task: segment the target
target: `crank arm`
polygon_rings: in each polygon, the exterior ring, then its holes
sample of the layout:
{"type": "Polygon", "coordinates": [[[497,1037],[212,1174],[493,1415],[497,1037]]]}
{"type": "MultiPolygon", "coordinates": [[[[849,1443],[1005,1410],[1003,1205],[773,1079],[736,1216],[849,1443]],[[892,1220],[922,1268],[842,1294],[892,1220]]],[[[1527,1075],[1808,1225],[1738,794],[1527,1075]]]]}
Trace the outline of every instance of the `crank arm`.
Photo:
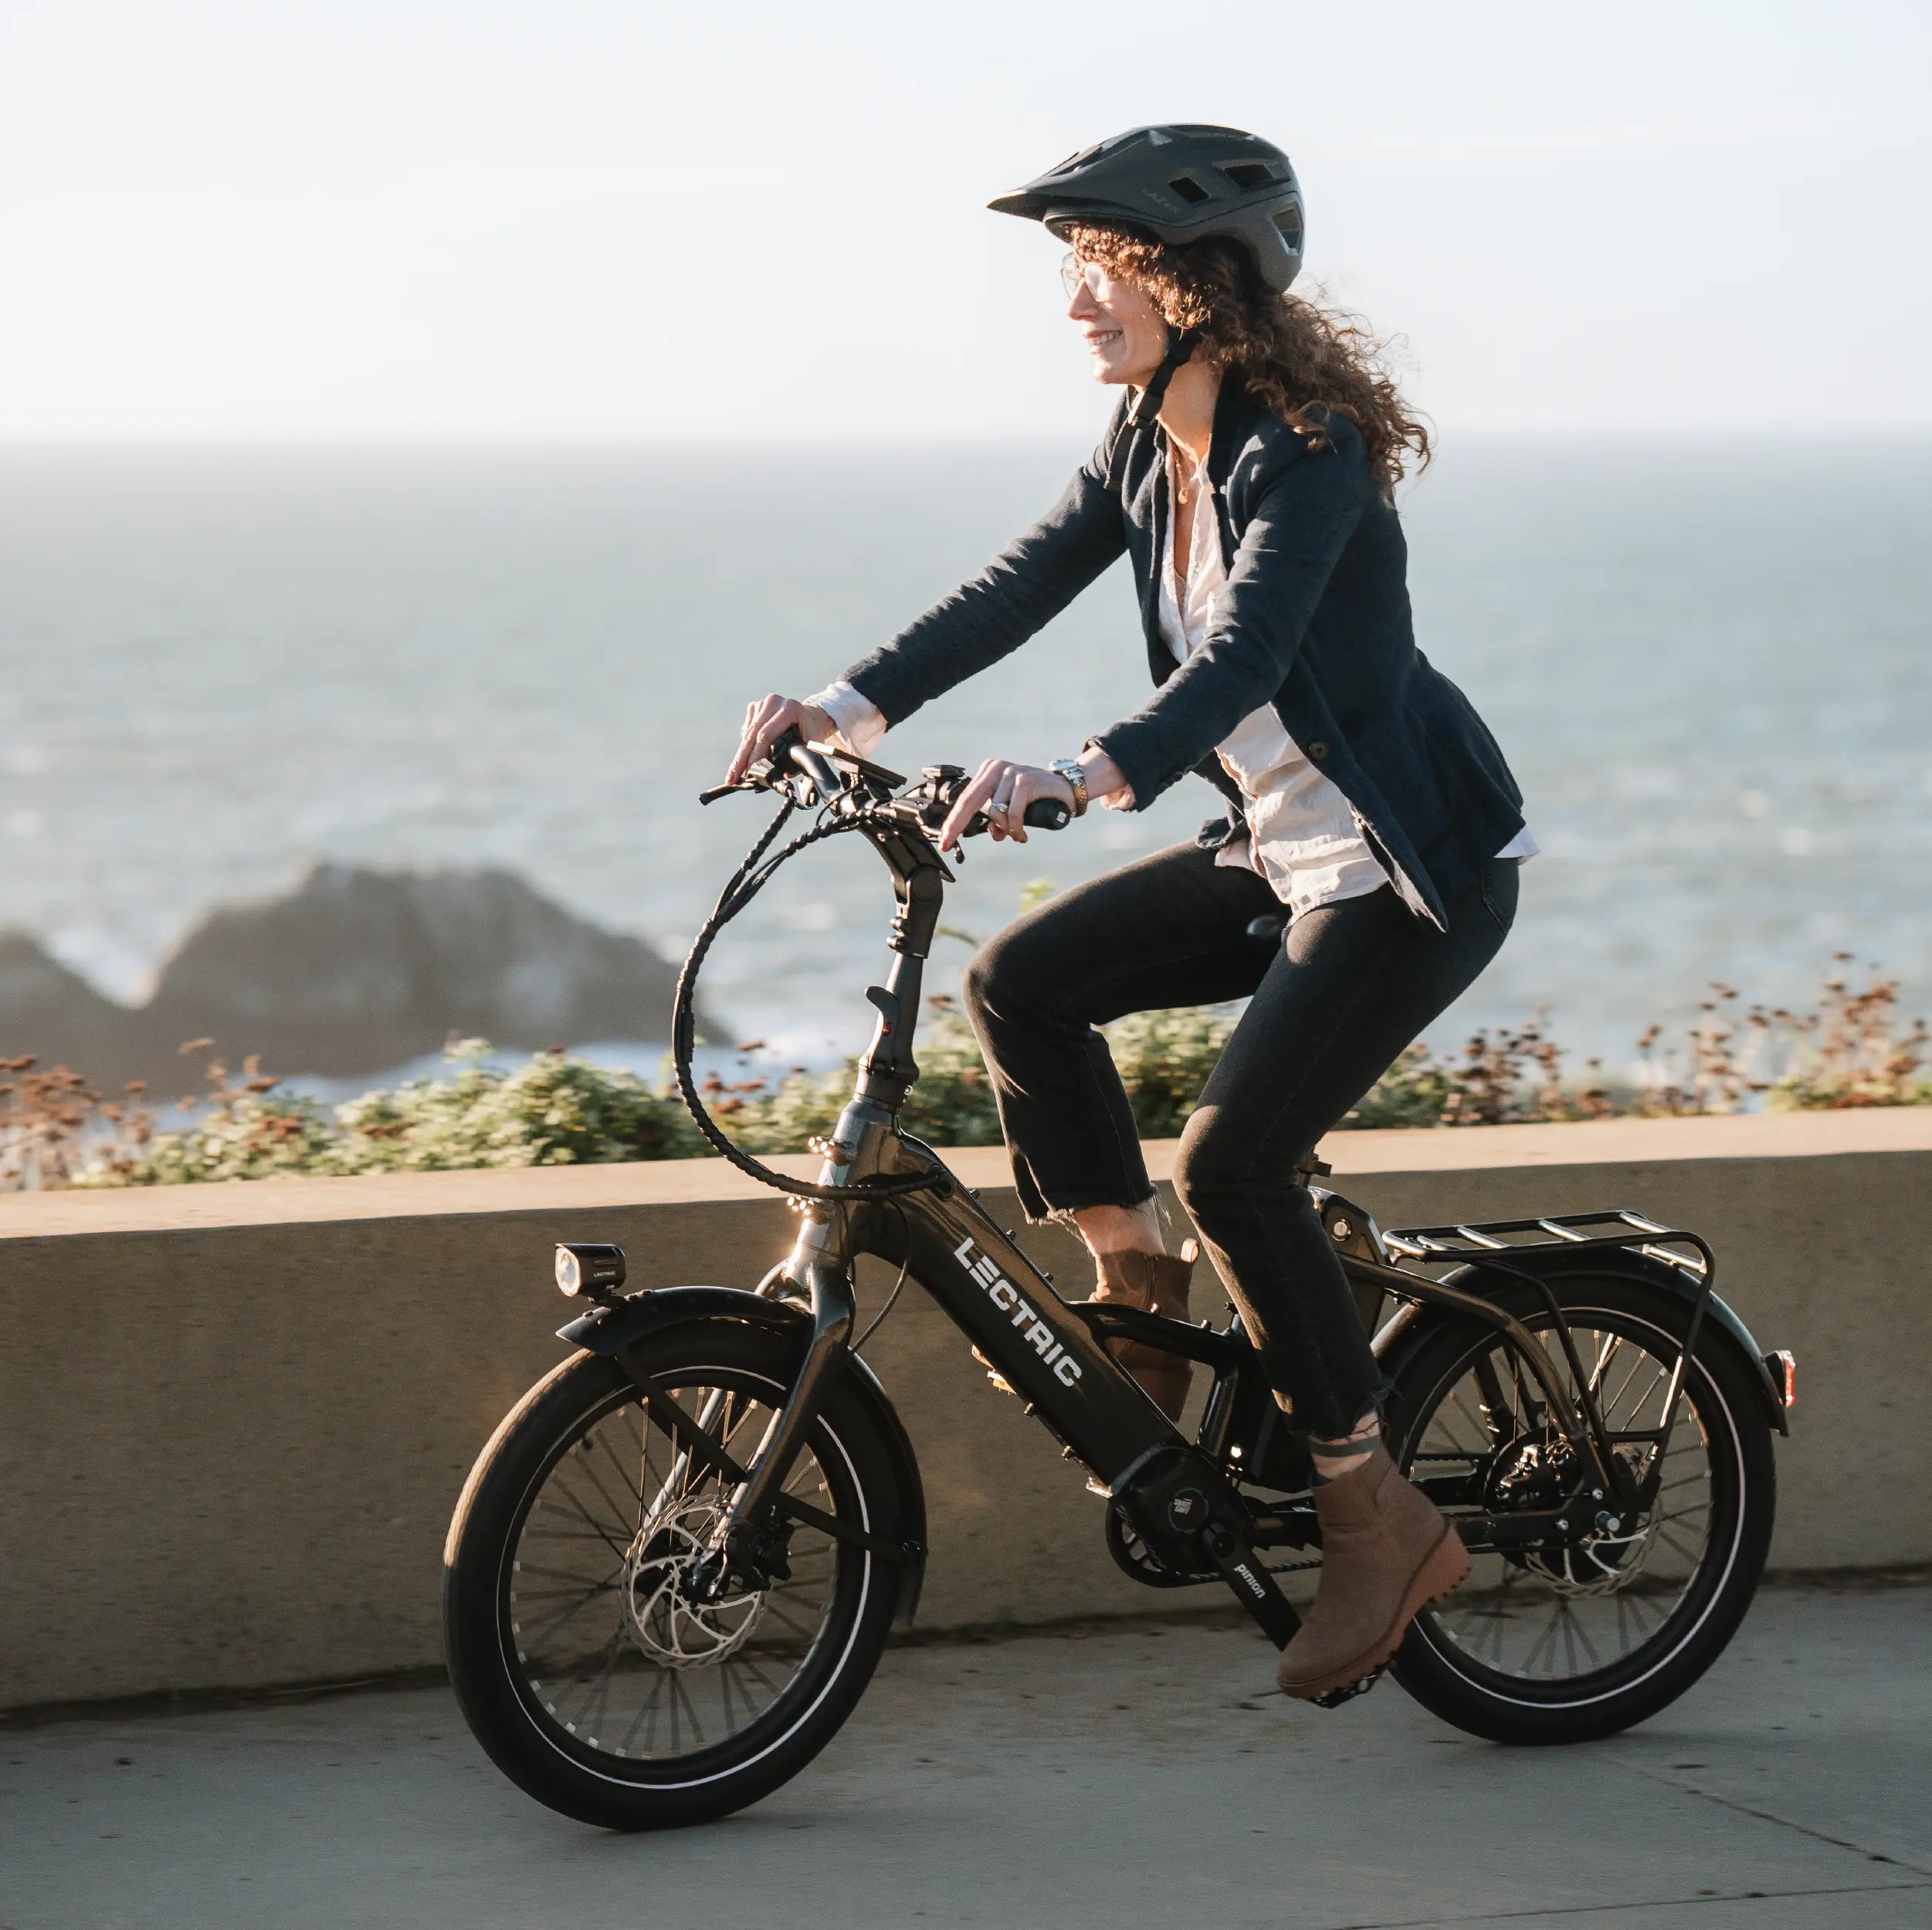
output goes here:
{"type": "Polygon", "coordinates": [[[1252,1522],[1252,1544],[1254,1547],[1270,1549],[1285,1546],[1302,1549],[1320,1545],[1320,1525],[1312,1502],[1303,1504],[1271,1508],[1256,1512],[1252,1522]]]}
{"type": "Polygon", "coordinates": [[[1244,1607],[1277,1647],[1284,1649],[1301,1626],[1299,1617],[1267,1571],[1255,1557],[1252,1550],[1226,1525],[1215,1522],[1205,1532],[1202,1540],[1211,1559],[1244,1607]]]}

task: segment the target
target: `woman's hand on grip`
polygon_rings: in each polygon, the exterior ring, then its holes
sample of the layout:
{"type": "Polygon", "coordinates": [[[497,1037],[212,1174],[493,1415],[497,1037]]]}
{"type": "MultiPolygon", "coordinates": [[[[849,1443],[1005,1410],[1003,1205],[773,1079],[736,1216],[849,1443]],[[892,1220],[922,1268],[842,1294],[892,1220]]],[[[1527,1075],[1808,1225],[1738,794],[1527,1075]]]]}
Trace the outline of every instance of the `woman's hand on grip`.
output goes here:
{"type": "Polygon", "coordinates": [[[748,704],[741,739],[727,772],[726,783],[736,784],[751,766],[768,755],[774,740],[795,726],[807,743],[834,740],[837,733],[829,716],[821,708],[772,693],[748,704]]]}
{"type": "Polygon", "coordinates": [[[941,850],[954,848],[977,812],[985,811],[993,838],[1028,841],[1024,818],[1028,805],[1042,797],[1064,802],[1070,813],[1074,805],[1072,788],[1066,779],[1051,770],[1017,764],[1004,759],[988,759],[956,799],[938,836],[941,850]]]}

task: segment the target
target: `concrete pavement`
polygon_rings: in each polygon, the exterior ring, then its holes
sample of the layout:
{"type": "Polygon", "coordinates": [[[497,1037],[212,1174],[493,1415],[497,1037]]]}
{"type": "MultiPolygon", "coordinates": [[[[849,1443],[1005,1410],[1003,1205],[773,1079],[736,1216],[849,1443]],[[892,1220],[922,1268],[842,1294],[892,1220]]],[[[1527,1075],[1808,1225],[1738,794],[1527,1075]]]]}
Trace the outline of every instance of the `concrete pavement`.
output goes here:
{"type": "Polygon", "coordinates": [[[1643,1729],[1608,1742],[1554,1752],[1501,1750],[1445,1729],[1391,1684],[1332,1714],[1296,1708],[1269,1693],[1270,1651],[1233,1624],[1118,1624],[1064,1634],[893,1651],[854,1720],[812,1769],[755,1810],[672,1837],[616,1838],[551,1817],[503,1783],[480,1755],[442,1689],[396,1691],[192,1715],[93,1720],[0,1734],[0,1925],[5,1930],[311,1930],[725,1924],[798,1930],[923,1922],[1126,1930],[1143,1925],[1361,1930],[1504,1922],[1513,1930],[1924,1930],[1932,1923],[1932,1587],[1804,1585],[1766,1590],[1732,1649],[1700,1688],[1643,1729]]]}

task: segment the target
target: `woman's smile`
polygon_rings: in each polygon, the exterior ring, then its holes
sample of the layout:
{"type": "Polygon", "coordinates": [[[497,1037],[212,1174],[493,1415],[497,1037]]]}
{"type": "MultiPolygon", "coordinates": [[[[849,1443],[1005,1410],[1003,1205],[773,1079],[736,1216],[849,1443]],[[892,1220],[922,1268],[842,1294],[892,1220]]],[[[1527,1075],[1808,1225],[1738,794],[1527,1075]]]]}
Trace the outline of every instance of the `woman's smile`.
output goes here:
{"type": "Polygon", "coordinates": [[[1167,326],[1160,312],[1147,293],[1124,279],[1102,279],[1107,292],[1105,301],[1097,299],[1091,282],[1083,278],[1074,283],[1067,315],[1080,328],[1096,379],[1105,384],[1143,385],[1161,361],[1167,342],[1167,326]]]}

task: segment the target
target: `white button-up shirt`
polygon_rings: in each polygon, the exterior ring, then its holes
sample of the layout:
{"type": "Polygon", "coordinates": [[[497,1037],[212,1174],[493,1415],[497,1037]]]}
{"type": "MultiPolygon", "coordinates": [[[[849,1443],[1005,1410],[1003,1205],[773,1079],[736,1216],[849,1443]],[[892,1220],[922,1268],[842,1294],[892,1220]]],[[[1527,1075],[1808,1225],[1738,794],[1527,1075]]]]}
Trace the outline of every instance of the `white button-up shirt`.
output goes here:
{"type": "MultiPolygon", "coordinates": [[[[1259,707],[1242,720],[1215,750],[1219,761],[1241,790],[1248,834],[1221,848],[1216,862],[1258,871],[1293,914],[1372,892],[1390,882],[1367,844],[1347,798],[1293,741],[1271,703],[1259,707]]],[[[1161,571],[1158,615],[1161,635],[1178,663],[1184,662],[1207,636],[1226,577],[1212,488],[1203,466],[1195,471],[1186,581],[1181,582],[1171,547],[1161,571]]],[[[1178,485],[1182,459],[1177,449],[1171,458],[1171,502],[1178,518],[1181,492],[1178,485]]]]}

